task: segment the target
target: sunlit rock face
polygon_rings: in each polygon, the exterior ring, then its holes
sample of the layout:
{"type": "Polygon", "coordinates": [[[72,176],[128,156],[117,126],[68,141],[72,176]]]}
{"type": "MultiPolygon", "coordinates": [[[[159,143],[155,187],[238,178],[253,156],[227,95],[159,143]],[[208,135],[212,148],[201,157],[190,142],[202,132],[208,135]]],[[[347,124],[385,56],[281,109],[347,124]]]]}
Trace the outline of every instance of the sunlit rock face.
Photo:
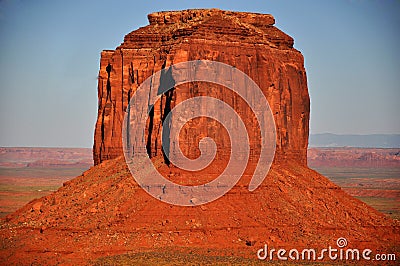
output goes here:
{"type": "MultiPolygon", "coordinates": [[[[216,10],[195,10],[160,12],[148,15],[150,25],[138,29],[126,35],[122,44],[114,50],[106,50],[101,53],[100,68],[98,80],[98,116],[95,130],[93,156],[95,164],[122,155],[122,124],[129,100],[141,84],[153,74],[174,64],[191,60],[211,60],[224,63],[241,70],[257,83],[268,100],[274,117],[276,128],[276,149],[275,160],[293,160],[305,165],[309,130],[309,100],[303,55],[293,47],[294,42],[292,38],[273,26],[275,21],[272,15],[216,10]]],[[[166,114],[179,103],[188,98],[206,95],[220,99],[233,107],[242,117],[246,125],[250,140],[250,158],[256,160],[259,144],[259,129],[249,108],[240,97],[222,86],[189,83],[178,87],[163,95],[154,106],[146,132],[148,154],[152,157],[162,155],[161,144],[162,122],[166,114]]],[[[194,158],[199,155],[198,142],[201,137],[207,136],[213,138],[218,148],[217,160],[224,158],[223,153],[229,150],[229,139],[223,127],[206,119],[189,121],[180,136],[180,147],[186,156],[194,158]]]]}

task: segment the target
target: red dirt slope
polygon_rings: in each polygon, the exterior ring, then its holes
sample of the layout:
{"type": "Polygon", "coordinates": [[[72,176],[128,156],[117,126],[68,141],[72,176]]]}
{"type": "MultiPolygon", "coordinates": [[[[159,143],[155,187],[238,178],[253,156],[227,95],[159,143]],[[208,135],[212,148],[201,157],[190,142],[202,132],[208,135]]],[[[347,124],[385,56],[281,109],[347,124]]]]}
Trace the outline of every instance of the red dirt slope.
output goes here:
{"type": "MultiPolygon", "coordinates": [[[[82,175],[66,183],[56,192],[43,198],[33,201],[15,213],[8,216],[1,226],[1,245],[0,258],[7,263],[29,263],[54,264],[59,262],[71,264],[87,263],[92,259],[103,256],[143,250],[154,250],[160,247],[183,247],[198,248],[205,251],[209,249],[225,254],[225,250],[230,250],[233,255],[256,258],[256,251],[266,244],[275,248],[323,248],[336,245],[336,238],[344,237],[348,240],[349,248],[369,248],[376,252],[393,252],[399,242],[399,222],[391,219],[347,194],[323,176],[312,170],[292,162],[274,163],[270,172],[261,187],[252,192],[247,191],[248,176],[244,176],[232,190],[220,199],[205,205],[193,207],[184,207],[168,205],[153,198],[137,185],[126,166],[123,159],[120,157],[91,168],[82,175]]],[[[160,171],[165,169],[162,165],[160,171]]]]}

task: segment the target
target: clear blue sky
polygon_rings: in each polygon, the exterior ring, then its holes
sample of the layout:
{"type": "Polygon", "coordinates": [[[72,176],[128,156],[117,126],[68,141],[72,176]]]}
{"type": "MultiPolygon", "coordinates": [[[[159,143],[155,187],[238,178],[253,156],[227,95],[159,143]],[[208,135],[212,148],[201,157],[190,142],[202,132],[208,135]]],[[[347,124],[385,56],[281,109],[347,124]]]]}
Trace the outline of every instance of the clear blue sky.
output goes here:
{"type": "Polygon", "coordinates": [[[97,108],[97,80],[100,52],[104,49],[113,49],[121,43],[125,34],[147,24],[147,14],[156,11],[195,8],[216,8],[239,11],[248,11],[273,14],[276,19],[276,25],[295,39],[295,47],[304,54],[311,102],[311,133],[365,134],[380,133],[400,133],[400,52],[400,1],[287,1],[283,0],[237,1],[184,1],[180,0],[172,1],[32,1],[2,0],[0,6],[0,146],[33,146],[92,147],[97,108]]]}

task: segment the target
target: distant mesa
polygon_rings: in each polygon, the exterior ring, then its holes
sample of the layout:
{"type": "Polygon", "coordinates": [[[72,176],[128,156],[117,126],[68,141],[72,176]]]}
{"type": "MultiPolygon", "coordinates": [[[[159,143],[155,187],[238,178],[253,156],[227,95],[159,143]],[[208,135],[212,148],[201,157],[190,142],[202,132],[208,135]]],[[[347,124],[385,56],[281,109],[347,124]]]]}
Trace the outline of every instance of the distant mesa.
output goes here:
{"type": "Polygon", "coordinates": [[[38,168],[68,168],[72,167],[77,168],[88,168],[93,165],[91,150],[86,148],[49,148],[37,147],[33,148],[27,147],[0,147],[0,168],[19,168],[23,167],[38,168]]]}
{"type": "Polygon", "coordinates": [[[375,168],[387,167],[398,168],[400,167],[400,148],[362,148],[344,147],[340,148],[324,147],[320,148],[309,148],[308,153],[308,165],[313,168],[316,167],[352,167],[375,168]]]}
{"type": "Polygon", "coordinates": [[[311,134],[309,140],[310,141],[309,146],[312,147],[347,147],[370,148],[400,148],[400,134],[381,134],[359,135],[343,135],[327,133],[321,134],[311,134]]]}

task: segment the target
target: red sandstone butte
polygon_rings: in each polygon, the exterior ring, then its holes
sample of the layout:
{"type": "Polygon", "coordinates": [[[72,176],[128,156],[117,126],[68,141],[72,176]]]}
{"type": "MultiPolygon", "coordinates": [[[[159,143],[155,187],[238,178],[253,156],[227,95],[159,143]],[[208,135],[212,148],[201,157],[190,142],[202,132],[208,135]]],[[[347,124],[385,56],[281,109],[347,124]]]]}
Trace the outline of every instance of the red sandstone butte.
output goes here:
{"type": "MultiPolygon", "coordinates": [[[[173,64],[193,60],[213,60],[233,66],[250,76],[265,94],[274,115],[277,133],[276,159],[291,159],[306,165],[306,155],[308,143],[309,119],[310,108],[303,55],[293,47],[294,42],[292,38],[273,26],[275,21],[272,15],[212,10],[190,10],[179,12],[163,12],[150,14],[148,17],[150,24],[126,35],[122,44],[114,50],[102,51],[101,56],[98,83],[98,96],[99,100],[98,115],[95,131],[93,155],[95,165],[105,160],[115,158],[122,155],[121,129],[123,119],[130,97],[141,83],[152,74],[173,64]],[[107,66],[112,70],[107,73],[107,66]]],[[[151,157],[156,156],[161,152],[160,138],[161,117],[166,111],[166,103],[170,102],[172,108],[181,101],[204,93],[201,85],[190,84],[163,96],[159,104],[155,104],[153,125],[147,132],[150,136],[149,153],[151,157]]],[[[232,107],[236,110],[242,110],[244,121],[252,132],[256,126],[243,101],[227,89],[219,87],[207,92],[207,95],[220,99],[227,103],[234,102],[232,107]]],[[[190,158],[198,145],[187,136],[182,136],[181,148],[190,158]]],[[[210,133],[210,127],[188,126],[193,129],[191,134],[200,135],[210,133]]],[[[225,143],[216,130],[211,136],[218,143],[225,143]]],[[[251,149],[257,150],[257,136],[254,136],[251,149]]],[[[229,149],[229,144],[220,148],[229,149]]]]}
{"type": "MultiPolygon", "coordinates": [[[[349,248],[370,249],[375,253],[396,253],[399,247],[399,223],[349,195],[325,177],[307,167],[306,160],[309,114],[309,100],[302,54],[293,48],[293,39],[273,26],[274,18],[270,15],[223,11],[211,9],[153,13],[149,15],[150,24],[126,35],[123,44],[114,51],[106,51],[102,53],[99,77],[99,114],[95,133],[94,156],[96,165],[78,177],[65,183],[57,192],[31,202],[0,222],[0,261],[6,264],[65,264],[70,265],[96,263],[96,258],[127,253],[131,255],[143,251],[155,252],[144,256],[151,262],[157,262],[157,257],[176,252],[192,253],[189,257],[181,257],[180,265],[195,264],[190,258],[197,254],[208,262],[221,262],[217,256],[248,257],[250,266],[258,263],[256,252],[266,244],[270,248],[291,250],[337,248],[336,240],[341,237],[347,238],[349,248]],[[238,68],[247,74],[260,86],[269,102],[275,118],[277,133],[277,150],[274,163],[262,184],[252,192],[247,189],[253,168],[251,163],[238,183],[222,197],[205,205],[185,207],[167,204],[152,197],[135,182],[121,154],[121,124],[129,98],[143,81],[153,73],[174,63],[196,59],[205,59],[223,62],[238,68]]],[[[176,89],[155,105],[153,126],[147,129],[150,156],[159,172],[179,183],[190,184],[203,183],[224,167],[224,161],[218,158],[202,172],[180,172],[166,165],[160,151],[160,123],[167,99],[173,105],[195,95],[203,95],[207,92],[194,83],[176,89]]],[[[227,132],[207,121],[194,121],[187,126],[189,134],[181,134],[183,151],[189,158],[198,155],[197,143],[200,137],[212,136],[219,145],[217,153],[227,148],[219,142],[226,139],[227,132]]],[[[239,110],[248,128],[253,156],[257,155],[257,129],[253,127],[252,117],[242,100],[223,88],[212,87],[211,96],[225,100],[239,110]]],[[[129,256],[122,259],[113,256],[106,264],[128,264],[143,263],[143,259],[130,261],[129,256]]],[[[356,261],[361,264],[370,265],[372,261],[356,261]]],[[[345,262],[328,260],[328,264],[345,262]]]]}

